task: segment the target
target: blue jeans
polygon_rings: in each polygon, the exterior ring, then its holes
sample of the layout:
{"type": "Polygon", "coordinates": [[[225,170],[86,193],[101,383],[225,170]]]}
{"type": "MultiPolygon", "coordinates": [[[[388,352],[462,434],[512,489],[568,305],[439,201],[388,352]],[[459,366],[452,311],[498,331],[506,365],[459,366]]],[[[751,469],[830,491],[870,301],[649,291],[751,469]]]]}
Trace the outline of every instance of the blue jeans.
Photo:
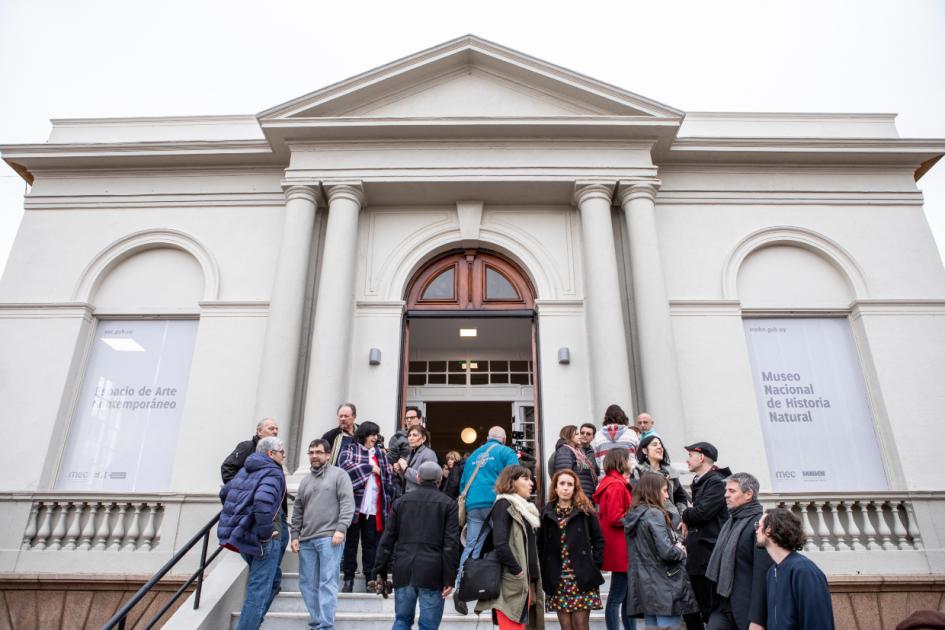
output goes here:
{"type": "Polygon", "coordinates": [[[644,622],[647,627],[674,627],[679,625],[681,620],[681,615],[672,616],[644,615],[644,622]]]}
{"type": "Polygon", "coordinates": [[[410,630],[413,624],[417,600],[419,599],[420,609],[418,626],[420,630],[436,630],[439,626],[444,612],[444,600],[439,590],[430,589],[411,586],[406,586],[395,589],[395,620],[391,630],[410,630]]]}
{"type": "Polygon", "coordinates": [[[631,630],[632,626],[630,621],[627,616],[626,611],[627,590],[628,585],[626,572],[611,572],[611,578],[610,585],[605,608],[605,624],[607,630],[627,630],[631,630]]]}
{"type": "Polygon", "coordinates": [[[344,547],[344,543],[335,545],[331,543],[331,536],[305,540],[300,543],[299,558],[299,576],[302,598],[310,615],[309,628],[316,630],[325,630],[333,628],[337,604],[339,573],[338,568],[344,547]]]}
{"type": "Polygon", "coordinates": [[[467,521],[466,525],[467,533],[467,541],[461,556],[455,586],[458,590],[462,573],[462,568],[468,557],[478,558],[480,553],[485,539],[491,529],[491,525],[487,520],[492,508],[490,507],[472,509],[467,511],[467,521]],[[484,530],[483,539],[477,542],[477,539],[484,530]]]}
{"type": "Polygon", "coordinates": [[[280,539],[276,538],[261,544],[262,554],[259,558],[244,553],[240,554],[249,566],[245,599],[240,614],[237,630],[257,630],[277,593],[276,579],[284,548],[280,539]]]}

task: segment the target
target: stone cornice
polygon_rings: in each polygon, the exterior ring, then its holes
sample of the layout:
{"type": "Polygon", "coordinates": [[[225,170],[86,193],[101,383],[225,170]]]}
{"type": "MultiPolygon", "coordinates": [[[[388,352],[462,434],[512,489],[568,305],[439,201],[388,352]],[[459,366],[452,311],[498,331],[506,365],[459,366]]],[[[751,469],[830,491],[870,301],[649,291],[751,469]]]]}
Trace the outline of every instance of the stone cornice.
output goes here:
{"type": "Polygon", "coordinates": [[[85,302],[7,302],[0,304],[0,319],[68,319],[77,318],[91,320],[95,307],[85,302]]]}
{"type": "Polygon", "coordinates": [[[285,202],[285,195],[278,193],[262,192],[260,193],[156,194],[116,195],[104,196],[47,196],[31,194],[24,199],[24,208],[31,211],[42,210],[151,208],[183,207],[194,208],[233,207],[257,207],[282,206],[285,202]]]}
{"type": "Polygon", "coordinates": [[[741,205],[857,205],[874,206],[908,206],[923,205],[924,199],[922,192],[856,192],[850,191],[836,192],[814,191],[701,191],[697,190],[677,191],[663,191],[656,196],[655,203],[659,205],[681,204],[692,205],[703,204],[718,205],[722,204],[741,205]]]}

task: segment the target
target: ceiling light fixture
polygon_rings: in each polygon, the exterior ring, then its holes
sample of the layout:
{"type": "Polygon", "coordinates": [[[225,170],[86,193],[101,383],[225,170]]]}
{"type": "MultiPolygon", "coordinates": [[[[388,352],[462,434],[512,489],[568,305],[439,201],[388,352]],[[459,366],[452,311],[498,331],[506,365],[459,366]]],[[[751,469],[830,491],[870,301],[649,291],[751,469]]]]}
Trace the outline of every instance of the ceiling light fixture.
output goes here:
{"type": "Polygon", "coordinates": [[[459,328],[460,337],[477,337],[478,332],[476,328],[459,328]]]}

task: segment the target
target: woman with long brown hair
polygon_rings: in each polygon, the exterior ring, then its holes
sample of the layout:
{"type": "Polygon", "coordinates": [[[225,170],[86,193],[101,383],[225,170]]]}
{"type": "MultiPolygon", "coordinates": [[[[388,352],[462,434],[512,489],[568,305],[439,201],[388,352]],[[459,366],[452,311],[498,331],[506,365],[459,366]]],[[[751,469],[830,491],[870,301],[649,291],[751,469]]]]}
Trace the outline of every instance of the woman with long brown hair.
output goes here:
{"type": "Polygon", "coordinates": [[[556,612],[562,630],[588,630],[590,611],[603,608],[598,588],[604,581],[600,570],[604,552],[604,540],[593,504],[583,491],[577,474],[569,469],[556,471],[552,478],[548,501],[542,513],[539,546],[543,587],[547,596],[547,609],[556,612]]]}
{"type": "Polygon", "coordinates": [[[668,479],[658,472],[645,472],[635,485],[631,510],[624,519],[624,527],[627,534],[629,559],[627,597],[627,616],[632,617],[644,617],[646,629],[665,629],[678,627],[683,614],[697,611],[698,607],[685,569],[686,547],[676,538],[670,515],[665,506],[669,496],[668,479]]]}
{"type": "Polygon", "coordinates": [[[503,569],[499,595],[496,599],[478,601],[475,608],[477,613],[492,609],[493,623],[498,625],[501,630],[522,630],[526,628],[541,628],[544,624],[544,602],[536,541],[540,518],[538,510],[530,500],[530,495],[534,485],[530,469],[518,465],[510,465],[503,469],[496,480],[495,489],[497,494],[491,515],[492,531],[486,539],[482,552],[487,552],[494,548],[503,569]]]}

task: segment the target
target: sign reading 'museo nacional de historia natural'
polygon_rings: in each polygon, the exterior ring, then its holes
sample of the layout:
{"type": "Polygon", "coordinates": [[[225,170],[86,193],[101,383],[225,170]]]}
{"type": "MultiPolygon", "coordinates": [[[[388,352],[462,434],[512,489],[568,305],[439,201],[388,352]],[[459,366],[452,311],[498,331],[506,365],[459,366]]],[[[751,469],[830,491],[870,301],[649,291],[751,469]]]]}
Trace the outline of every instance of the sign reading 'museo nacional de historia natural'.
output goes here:
{"type": "Polygon", "coordinates": [[[860,368],[848,321],[843,318],[780,319],[745,319],[744,325],[773,488],[777,491],[871,491],[887,489],[887,483],[860,368]]]}
{"type": "Polygon", "coordinates": [[[197,321],[179,320],[150,321],[128,320],[124,321],[99,321],[81,391],[77,402],[57,483],[59,490],[130,492],[162,491],[169,488],[197,329],[197,321]]]}

